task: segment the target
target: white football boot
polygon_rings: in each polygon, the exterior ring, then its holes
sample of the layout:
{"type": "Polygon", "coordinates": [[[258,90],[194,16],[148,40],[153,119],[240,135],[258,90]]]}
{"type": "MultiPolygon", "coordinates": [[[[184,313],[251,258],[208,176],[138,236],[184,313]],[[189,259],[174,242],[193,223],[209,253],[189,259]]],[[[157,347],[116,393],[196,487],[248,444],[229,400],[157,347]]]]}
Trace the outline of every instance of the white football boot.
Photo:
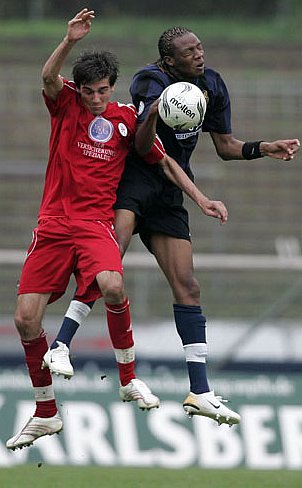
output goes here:
{"type": "Polygon", "coordinates": [[[48,367],[51,373],[58,375],[62,375],[69,380],[74,374],[73,366],[71,365],[69,353],[69,348],[63,343],[57,340],[58,347],[52,349],[48,349],[43,358],[41,369],[48,367]]]}
{"type": "Polygon", "coordinates": [[[221,396],[215,396],[214,391],[204,393],[200,394],[195,394],[190,392],[188,396],[183,403],[183,407],[187,415],[191,417],[194,415],[199,415],[203,416],[208,417],[218,422],[219,425],[226,423],[231,427],[232,425],[240,423],[241,418],[239,414],[233,411],[224,405],[228,400],[223,400],[221,396]]]}
{"type": "Polygon", "coordinates": [[[135,401],[141,410],[149,410],[153,408],[158,408],[160,404],[159,398],[152,394],[151,390],[148,387],[142,380],[138,379],[133,379],[125,386],[121,386],[119,390],[120,396],[123,402],[128,402],[135,401]]]}
{"type": "Polygon", "coordinates": [[[54,416],[49,418],[31,417],[30,418],[26,425],[22,428],[20,432],[8,440],[6,444],[7,449],[13,450],[17,449],[21,449],[25,447],[31,446],[35,440],[43,436],[48,435],[52,435],[60,432],[63,428],[63,423],[61,418],[58,413],[54,416]]]}

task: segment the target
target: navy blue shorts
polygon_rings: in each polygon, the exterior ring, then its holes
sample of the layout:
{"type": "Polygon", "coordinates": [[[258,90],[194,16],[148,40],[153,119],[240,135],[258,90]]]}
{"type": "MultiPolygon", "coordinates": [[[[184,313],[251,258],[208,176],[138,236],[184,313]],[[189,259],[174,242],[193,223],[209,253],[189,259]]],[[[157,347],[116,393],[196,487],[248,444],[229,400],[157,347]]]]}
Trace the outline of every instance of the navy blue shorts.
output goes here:
{"type": "Polygon", "coordinates": [[[163,234],[181,239],[190,240],[189,221],[188,211],[183,207],[183,196],[182,191],[165,177],[161,169],[158,165],[148,165],[139,160],[137,161],[127,161],[126,167],[117,194],[117,200],[115,205],[115,209],[126,209],[135,213],[138,219],[138,223],[134,233],[139,233],[141,239],[145,246],[152,252],[150,244],[150,239],[153,234],[163,234]]]}

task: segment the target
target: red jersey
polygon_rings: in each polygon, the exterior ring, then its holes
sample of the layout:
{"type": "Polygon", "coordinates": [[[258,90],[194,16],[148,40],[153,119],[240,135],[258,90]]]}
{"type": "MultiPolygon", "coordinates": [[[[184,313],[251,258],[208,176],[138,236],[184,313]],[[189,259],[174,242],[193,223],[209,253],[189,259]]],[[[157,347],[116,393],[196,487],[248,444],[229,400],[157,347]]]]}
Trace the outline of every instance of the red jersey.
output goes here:
{"type": "MultiPolygon", "coordinates": [[[[113,205],[116,199],[116,191],[124,169],[126,157],[133,143],[136,130],[136,124],[137,114],[134,106],[113,102],[108,103],[105,111],[99,116],[93,115],[82,103],[80,94],[76,90],[75,83],[64,80],[64,85],[55,102],[44,95],[45,102],[51,117],[51,129],[48,166],[46,171],[44,191],[39,212],[39,218],[54,216],[67,216],[72,219],[106,220],[113,221],[114,217],[113,205]]],[[[152,163],[162,159],[164,152],[163,146],[157,141],[152,151],[148,154],[147,161],[152,163]]]]}

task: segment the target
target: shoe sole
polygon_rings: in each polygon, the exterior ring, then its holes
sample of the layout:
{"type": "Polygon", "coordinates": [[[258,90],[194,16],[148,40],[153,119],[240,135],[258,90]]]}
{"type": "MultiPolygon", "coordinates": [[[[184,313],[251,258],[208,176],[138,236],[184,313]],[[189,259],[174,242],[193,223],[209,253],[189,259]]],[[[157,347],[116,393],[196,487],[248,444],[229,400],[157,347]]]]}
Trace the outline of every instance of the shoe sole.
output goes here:
{"type": "Polygon", "coordinates": [[[6,447],[7,449],[13,451],[20,449],[20,450],[25,447],[29,447],[33,445],[34,442],[40,438],[44,437],[48,435],[49,436],[56,434],[59,434],[63,429],[63,425],[60,429],[54,432],[48,434],[44,434],[38,437],[32,441],[30,441],[21,445],[8,447],[7,445],[6,447]]]}
{"type": "Polygon", "coordinates": [[[42,370],[46,368],[48,368],[51,374],[55,374],[57,376],[64,376],[64,379],[66,379],[70,380],[74,375],[74,373],[65,373],[61,371],[56,370],[52,368],[43,360],[41,368],[42,370]]]}
{"type": "Polygon", "coordinates": [[[151,405],[143,404],[145,405],[139,405],[139,400],[126,399],[122,399],[123,402],[136,402],[138,406],[139,409],[143,411],[147,410],[148,411],[155,408],[159,408],[160,404],[159,402],[151,405]]]}
{"type": "Polygon", "coordinates": [[[240,420],[233,419],[229,418],[225,415],[221,415],[220,413],[214,414],[203,412],[195,405],[190,403],[184,403],[183,406],[184,409],[186,414],[191,418],[195,415],[202,416],[210,418],[218,423],[218,425],[226,424],[230,426],[235,425],[240,423],[240,420]]]}

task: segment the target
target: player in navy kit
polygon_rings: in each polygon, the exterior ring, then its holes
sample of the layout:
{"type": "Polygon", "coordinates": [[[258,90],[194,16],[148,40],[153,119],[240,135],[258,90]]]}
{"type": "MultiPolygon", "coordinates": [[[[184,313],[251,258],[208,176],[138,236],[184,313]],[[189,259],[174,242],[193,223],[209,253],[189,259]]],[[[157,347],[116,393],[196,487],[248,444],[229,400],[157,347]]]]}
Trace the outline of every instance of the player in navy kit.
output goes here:
{"type": "MultiPolygon", "coordinates": [[[[200,132],[209,132],[218,155],[224,160],[249,160],[266,156],[288,161],[292,159],[300,146],[299,139],[281,140],[270,142],[259,141],[253,142],[242,142],[232,135],[230,101],[225,83],[217,72],[205,66],[203,45],[197,36],[187,28],[174,27],[161,34],[158,45],[160,57],[158,61],[145,67],[134,75],[130,90],[133,102],[138,110],[138,122],[142,124],[148,114],[150,127],[157,132],[165,147],[167,154],[173,157],[189,176],[193,179],[190,163],[190,157],[197,143],[200,132]],[[188,81],[197,85],[203,92],[207,100],[207,109],[203,125],[187,131],[176,131],[166,126],[157,116],[156,106],[155,102],[166,87],[176,81],[188,81]]],[[[184,403],[185,413],[208,416],[220,423],[234,424],[240,422],[240,416],[226,407],[220,398],[211,391],[207,381],[206,366],[207,349],[206,338],[206,321],[201,309],[199,284],[194,276],[191,244],[187,211],[183,206],[183,196],[181,190],[167,180],[160,167],[146,165],[139,156],[132,156],[127,159],[126,168],[119,187],[116,205],[115,227],[122,256],[128,247],[133,231],[138,232],[142,240],[155,257],[170,285],[174,296],[174,314],[177,331],[183,344],[190,382],[190,392],[184,403]]],[[[69,345],[73,333],[89,311],[91,304],[87,305],[82,315],[75,312],[78,306],[84,305],[76,300],[71,303],[58,338],[69,345]]]]}

